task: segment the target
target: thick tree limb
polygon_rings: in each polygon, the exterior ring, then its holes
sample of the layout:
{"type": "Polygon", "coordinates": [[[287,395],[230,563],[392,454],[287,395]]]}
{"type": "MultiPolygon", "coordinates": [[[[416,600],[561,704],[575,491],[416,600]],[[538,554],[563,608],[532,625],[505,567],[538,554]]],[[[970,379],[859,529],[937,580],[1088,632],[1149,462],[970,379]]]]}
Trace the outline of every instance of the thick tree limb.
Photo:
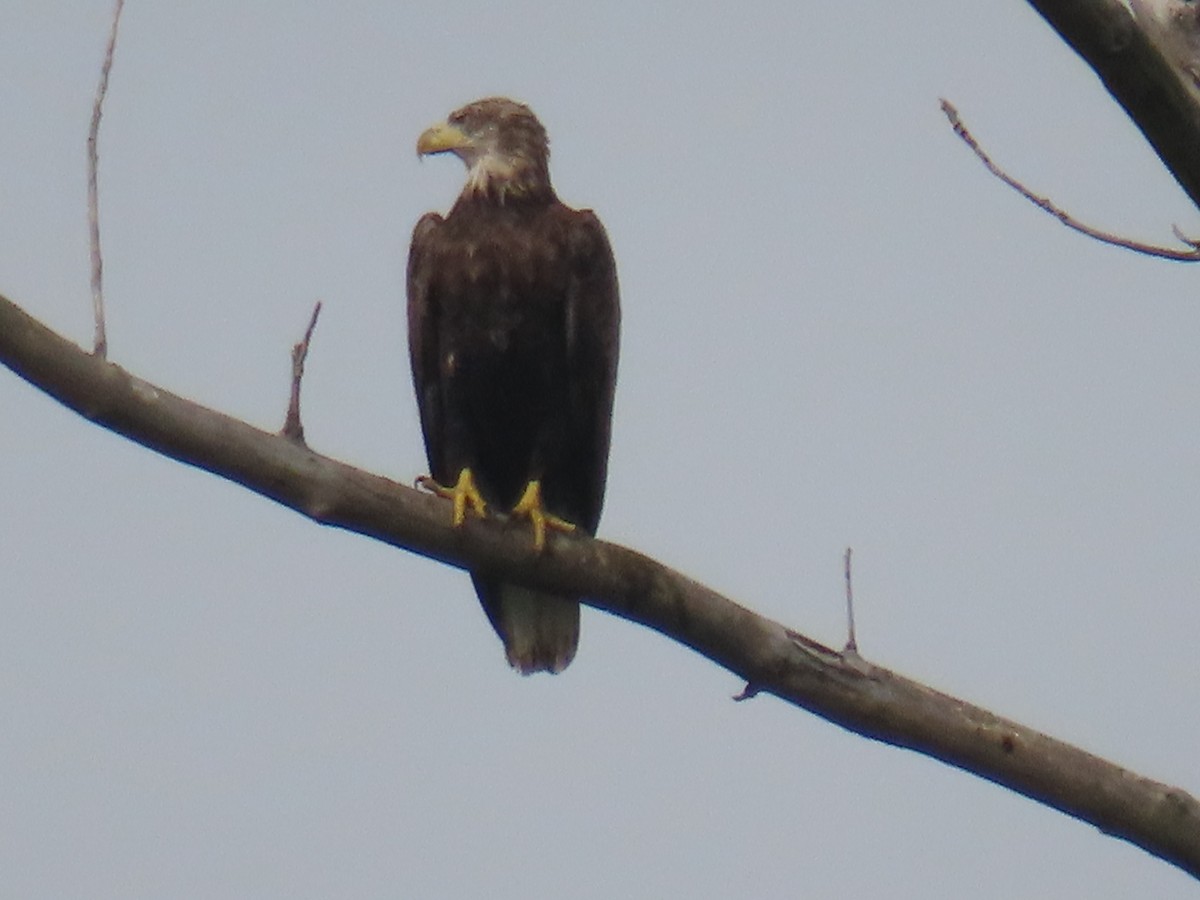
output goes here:
{"type": "Polygon", "coordinates": [[[554,536],[543,554],[533,552],[526,531],[495,521],[468,520],[460,530],[449,527],[444,501],[318,454],[285,436],[272,434],[173,395],[70,343],[0,296],[0,362],[84,417],[168,456],[227,478],[324,524],[347,529],[461,568],[469,567],[545,589],[589,596],[591,605],[652,628],[689,647],[746,680],[745,698],[765,691],[867,737],[920,752],[976,774],[1092,824],[1200,877],[1200,803],[1182,790],[1148,780],[1083,751],[869,663],[852,651],[839,653],[759,615],[632,550],[582,537],[554,536]]]}
{"type": "Polygon", "coordinates": [[[1149,35],[1137,26],[1130,10],[1119,0],[1029,0],[1030,4],[1083,59],[1097,74],[1107,89],[1142,132],[1168,169],[1195,204],[1200,206],[1200,110],[1181,74],[1165,57],[1149,35]]]}

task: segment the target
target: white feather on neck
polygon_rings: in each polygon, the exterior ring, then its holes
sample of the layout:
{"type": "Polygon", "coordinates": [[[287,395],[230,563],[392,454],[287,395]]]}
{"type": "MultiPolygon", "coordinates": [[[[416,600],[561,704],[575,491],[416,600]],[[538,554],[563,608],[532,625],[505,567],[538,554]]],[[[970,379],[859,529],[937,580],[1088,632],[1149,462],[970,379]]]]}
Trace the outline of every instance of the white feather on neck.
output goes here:
{"type": "Polygon", "coordinates": [[[473,160],[469,166],[464,194],[496,197],[502,202],[506,195],[519,193],[531,186],[533,166],[525,160],[518,158],[505,157],[490,153],[484,153],[473,160]]]}

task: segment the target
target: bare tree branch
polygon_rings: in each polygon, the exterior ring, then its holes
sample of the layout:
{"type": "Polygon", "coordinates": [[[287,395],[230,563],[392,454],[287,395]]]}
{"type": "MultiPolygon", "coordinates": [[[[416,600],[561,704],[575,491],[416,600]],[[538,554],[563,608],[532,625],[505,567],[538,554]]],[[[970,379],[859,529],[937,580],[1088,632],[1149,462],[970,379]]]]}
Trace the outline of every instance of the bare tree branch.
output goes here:
{"type": "Polygon", "coordinates": [[[957,109],[949,100],[942,99],[939,104],[952,126],[956,135],[970,148],[991,174],[1016,191],[1032,203],[1059,220],[1065,226],[1101,242],[1131,250],[1140,254],[1184,262],[1200,262],[1200,244],[1185,237],[1177,227],[1173,227],[1176,238],[1191,246],[1189,250],[1181,250],[1153,245],[1125,238],[1090,226],[1077,219],[1046,197],[1035,194],[1021,182],[1011,176],[996,164],[978,143],[961,119],[957,109]]]}
{"type": "Polygon", "coordinates": [[[460,529],[451,528],[443,500],[317,454],[283,435],[272,434],[176,396],[76,347],[0,296],[0,361],[21,377],[94,422],[168,456],[227,478],[324,524],[345,529],[451,564],[556,592],[585,595],[591,605],[661,632],[745,679],[744,699],[765,691],[867,737],[919,752],[983,777],[1092,824],[1200,877],[1200,803],[1182,790],[1146,779],[1072,746],[871,664],[854,652],[838,652],[747,609],[635,551],[581,536],[554,535],[543,553],[534,552],[526,531],[495,520],[468,519],[460,529]]]}
{"type": "Polygon", "coordinates": [[[292,369],[291,388],[289,404],[281,434],[289,439],[301,444],[305,444],[305,439],[300,410],[300,394],[305,364],[311,342],[322,306],[319,300],[315,305],[308,325],[302,340],[293,346],[292,355],[292,369]]]}
{"type": "Polygon", "coordinates": [[[857,654],[858,648],[856,635],[852,578],[852,548],[847,547],[844,556],[844,569],[845,591],[847,610],[847,639],[843,652],[857,654]]]}
{"type": "Polygon", "coordinates": [[[88,203],[89,237],[91,260],[91,284],[94,319],[94,354],[103,359],[107,353],[107,342],[103,293],[103,268],[100,238],[98,184],[98,134],[117,40],[118,28],[124,0],[116,0],[110,31],[94,103],[87,141],[88,181],[87,187],[88,203]]]}
{"type": "Polygon", "coordinates": [[[1083,59],[1097,74],[1106,88],[1142,132],[1168,169],[1195,204],[1200,207],[1200,112],[1184,73],[1171,64],[1151,36],[1137,26],[1130,10],[1119,0],[1029,0],[1030,4],[1083,59]]]}

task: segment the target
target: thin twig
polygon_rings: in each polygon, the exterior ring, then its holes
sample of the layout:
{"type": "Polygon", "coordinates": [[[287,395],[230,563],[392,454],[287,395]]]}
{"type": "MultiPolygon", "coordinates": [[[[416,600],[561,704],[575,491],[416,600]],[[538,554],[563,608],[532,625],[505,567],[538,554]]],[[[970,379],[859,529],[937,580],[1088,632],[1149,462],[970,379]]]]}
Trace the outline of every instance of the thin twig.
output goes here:
{"type": "Polygon", "coordinates": [[[843,652],[849,654],[857,654],[858,650],[856,636],[853,599],[852,576],[852,548],[847,547],[844,556],[844,567],[845,587],[848,622],[848,637],[843,652]]]}
{"type": "Polygon", "coordinates": [[[760,687],[752,683],[748,682],[740,692],[732,697],[732,700],[736,702],[742,702],[756,697],[760,691],[760,687]]]}
{"type": "Polygon", "coordinates": [[[1200,242],[1183,236],[1178,228],[1174,228],[1175,235],[1191,249],[1181,250],[1148,244],[1124,238],[1092,227],[1081,222],[1047,198],[1035,194],[1024,185],[999,168],[979,145],[963,123],[956,108],[947,100],[941,99],[941,108],[958,136],[967,144],[988,170],[992,174],[1035,205],[1056,218],[1065,226],[1101,242],[1131,250],[1141,254],[1181,262],[1200,262],[1200,242]]]}
{"type": "Polygon", "coordinates": [[[99,224],[98,177],[98,135],[102,114],[103,104],[107,91],[124,0],[116,0],[110,32],[94,102],[92,116],[87,140],[89,237],[91,256],[91,284],[95,328],[93,353],[100,358],[106,358],[107,346],[102,281],[102,261],[99,224]]]}
{"type": "Polygon", "coordinates": [[[304,433],[300,412],[300,389],[304,371],[304,367],[310,344],[322,305],[318,300],[314,307],[309,323],[302,340],[293,346],[292,355],[292,374],[289,406],[281,434],[286,437],[300,444],[305,444],[304,433]]]}

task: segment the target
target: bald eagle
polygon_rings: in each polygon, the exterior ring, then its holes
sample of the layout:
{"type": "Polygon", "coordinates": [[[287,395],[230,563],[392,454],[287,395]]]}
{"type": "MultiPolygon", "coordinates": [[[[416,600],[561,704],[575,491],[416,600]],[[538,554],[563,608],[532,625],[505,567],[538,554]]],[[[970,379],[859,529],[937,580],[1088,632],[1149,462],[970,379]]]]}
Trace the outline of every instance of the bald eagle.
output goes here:
{"type": "MultiPolygon", "coordinates": [[[[407,275],[409,343],[413,379],[431,475],[423,484],[453,502],[453,523],[497,509],[530,522],[534,547],[544,549],[548,532],[581,530],[594,535],[603,505],[618,351],[619,307],[615,262],[605,230],[592,211],[571,209],[557,199],[548,174],[549,147],[545,129],[527,106],[502,97],[469,103],[419,136],[418,155],[453,153],[467,165],[466,184],[447,216],[429,212],[415,225],[407,275]]],[[[580,598],[539,592],[472,573],[475,589],[488,618],[505,645],[508,663],[523,674],[564,670],[577,652],[580,598]]]]}

